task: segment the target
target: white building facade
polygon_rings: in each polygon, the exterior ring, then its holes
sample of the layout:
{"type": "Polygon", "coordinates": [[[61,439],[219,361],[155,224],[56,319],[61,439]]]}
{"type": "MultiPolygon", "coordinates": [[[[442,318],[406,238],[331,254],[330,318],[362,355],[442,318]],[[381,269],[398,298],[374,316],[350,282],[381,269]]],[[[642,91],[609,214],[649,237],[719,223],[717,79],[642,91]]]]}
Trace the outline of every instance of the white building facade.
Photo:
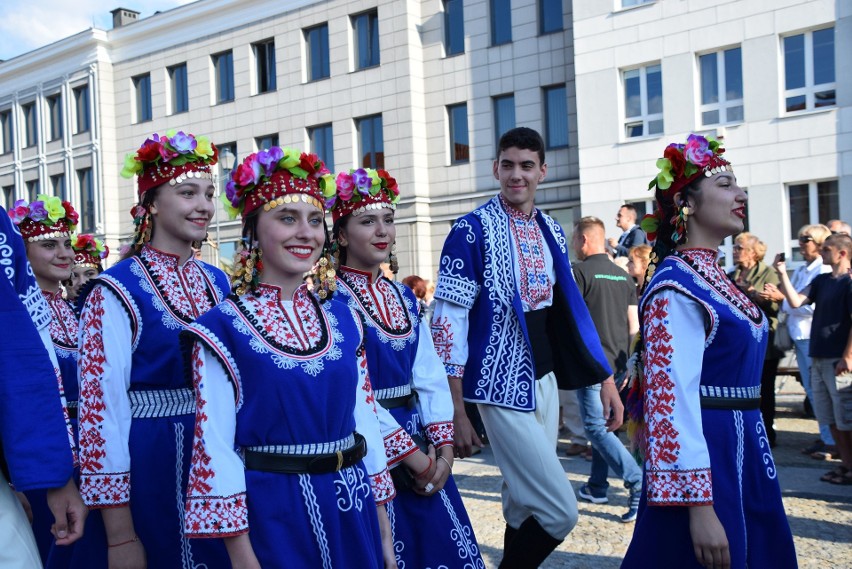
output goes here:
{"type": "Polygon", "coordinates": [[[689,132],[707,133],[723,138],[739,184],[749,191],[748,228],[768,245],[769,256],[781,251],[799,261],[797,231],[802,225],[838,218],[852,220],[852,3],[829,0],[696,0],[643,2],[635,0],[585,0],[573,4],[580,171],[583,213],[598,216],[609,222],[623,202],[636,203],[639,209],[652,208],[648,183],[656,174],[655,162],[669,142],[683,142],[689,132]]]}
{"type": "MultiPolygon", "coordinates": [[[[400,277],[413,273],[434,279],[442,243],[453,221],[497,193],[492,167],[498,133],[520,124],[537,129],[545,138],[549,176],[539,188],[537,203],[568,227],[582,214],[602,217],[615,238],[614,214],[624,201],[650,207],[647,185],[665,145],[695,131],[723,136],[740,183],[750,191],[749,227],[774,250],[796,255],[795,232],[802,224],[852,215],[852,3],[829,0],[585,0],[572,3],[568,0],[202,0],[137,21],[135,11],[116,9],[113,30],[91,29],[0,64],[0,204],[46,192],[69,199],[81,212],[81,230],[102,235],[114,250],[131,235],[135,184],[118,176],[125,153],[135,150],[147,136],[174,128],[207,135],[222,149],[227,148],[239,159],[271,143],[316,152],[338,171],[365,165],[385,167],[400,183],[404,195],[397,214],[400,277]]],[[[230,260],[239,238],[239,221],[228,221],[220,207],[203,255],[213,262],[230,260]]],[[[218,170],[223,178],[233,161],[218,170]]]]}

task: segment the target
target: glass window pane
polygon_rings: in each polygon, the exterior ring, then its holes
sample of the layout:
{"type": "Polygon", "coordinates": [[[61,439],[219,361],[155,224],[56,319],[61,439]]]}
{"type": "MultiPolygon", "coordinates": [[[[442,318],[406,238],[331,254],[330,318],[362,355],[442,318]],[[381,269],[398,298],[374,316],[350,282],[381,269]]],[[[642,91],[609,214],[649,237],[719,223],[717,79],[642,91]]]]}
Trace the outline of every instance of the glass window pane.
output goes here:
{"type": "Polygon", "coordinates": [[[717,53],[710,53],[712,54],[703,55],[699,59],[701,90],[701,104],[710,104],[717,103],[719,90],[717,66],[717,53]]]}
{"type": "Polygon", "coordinates": [[[540,22],[539,29],[542,34],[559,31],[563,29],[562,0],[539,0],[539,14],[540,22]]]}
{"type": "Polygon", "coordinates": [[[466,104],[452,106],[449,108],[451,147],[451,163],[457,163],[469,161],[469,145],[467,115],[467,108],[466,104]]]}
{"type": "Polygon", "coordinates": [[[329,77],[328,29],[327,24],[310,29],[307,33],[310,76],[310,80],[316,80],[329,77]]]}
{"type": "Polygon", "coordinates": [[[719,115],[719,110],[715,110],[702,113],[702,124],[706,125],[717,124],[720,122],[719,115]]]}
{"type": "Polygon", "coordinates": [[[378,18],[377,11],[363,14],[354,17],[354,22],[357,51],[356,55],[358,69],[374,66],[379,64],[379,47],[378,18]]]}
{"type": "Polygon", "coordinates": [[[492,45],[497,45],[507,43],[512,41],[511,26],[511,17],[510,0],[491,0],[490,5],[491,33],[491,41],[492,45]]]}
{"type": "Polygon", "coordinates": [[[825,83],[831,83],[835,81],[834,34],[834,27],[813,32],[813,52],[814,84],[819,85],[825,83]]]}
{"type": "Polygon", "coordinates": [[[643,122],[636,122],[634,123],[628,123],[626,126],[626,135],[628,138],[635,137],[641,137],[643,134],[643,122]]]}
{"type": "Polygon", "coordinates": [[[568,121],[567,100],[565,87],[561,86],[545,90],[545,102],[546,124],[546,140],[548,148],[556,148],[569,146],[568,121]]]}
{"type": "Polygon", "coordinates": [[[444,5],[445,48],[446,55],[452,55],[464,52],[464,21],[463,4],[462,0],[445,0],[444,5]]]}
{"type": "Polygon", "coordinates": [[[312,128],[309,132],[310,139],[311,151],[316,154],[322,159],[329,171],[334,171],[333,140],[333,136],[332,125],[328,124],[312,128]]]}
{"type": "Polygon", "coordinates": [[[495,137],[495,147],[496,147],[502,134],[515,127],[515,107],[513,94],[494,98],[495,137]]]}
{"type": "Polygon", "coordinates": [[[626,117],[632,117],[641,116],[641,107],[640,74],[640,70],[631,70],[624,73],[625,105],[625,113],[626,117]]]}
{"type": "Polygon", "coordinates": [[[726,122],[742,122],[744,119],[743,105],[736,105],[738,106],[729,107],[727,110],[726,122]]]}
{"type": "Polygon", "coordinates": [[[87,85],[85,85],[74,89],[75,99],[76,123],[76,133],[80,133],[88,131],[90,127],[89,104],[89,90],[87,85]]]}
{"type": "Polygon", "coordinates": [[[384,168],[383,137],[382,116],[377,116],[364,118],[357,121],[361,154],[361,167],[384,168]]]}
{"type": "Polygon", "coordinates": [[[663,133],[663,119],[658,119],[656,120],[652,120],[648,122],[648,134],[650,135],[663,133]]]}
{"type": "Polygon", "coordinates": [[[662,85],[661,68],[658,64],[647,68],[646,75],[648,110],[649,114],[663,113],[662,85]]]}
{"type": "Polygon", "coordinates": [[[820,107],[835,106],[836,103],[835,90],[830,90],[826,91],[818,92],[814,94],[815,102],[815,107],[819,108],[820,107]]]}
{"type": "Polygon", "coordinates": [[[805,94],[800,96],[786,98],[786,111],[789,112],[804,110],[806,107],[806,98],[805,94]]]}
{"type": "Polygon", "coordinates": [[[836,219],[840,218],[838,183],[836,180],[817,182],[818,219],[818,221],[823,223],[831,219],[836,219]]]}
{"type": "Polygon", "coordinates": [[[798,184],[796,185],[790,185],[788,188],[790,215],[790,228],[791,232],[790,239],[796,239],[798,235],[798,230],[803,226],[810,223],[810,214],[808,194],[808,184],[798,184]]]}
{"type": "Polygon", "coordinates": [[[734,48],[724,52],[726,100],[742,99],[743,94],[741,48],[734,48]]]}
{"type": "Polygon", "coordinates": [[[784,38],[785,74],[785,89],[793,89],[805,87],[804,35],[801,34],[784,38]]]}

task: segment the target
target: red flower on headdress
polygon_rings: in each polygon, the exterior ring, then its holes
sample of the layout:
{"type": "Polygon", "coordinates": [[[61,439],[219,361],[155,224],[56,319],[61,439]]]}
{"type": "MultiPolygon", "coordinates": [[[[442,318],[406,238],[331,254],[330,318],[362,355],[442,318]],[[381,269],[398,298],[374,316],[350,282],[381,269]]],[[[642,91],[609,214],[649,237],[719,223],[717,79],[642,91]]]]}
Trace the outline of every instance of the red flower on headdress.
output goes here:
{"type": "Polygon", "coordinates": [[[160,144],[151,139],[147,139],[139,149],[136,156],[137,160],[144,162],[154,161],[160,154],[160,144]]]}
{"type": "Polygon", "coordinates": [[[667,147],[664,152],[664,158],[668,159],[671,163],[671,172],[675,179],[682,177],[686,163],[682,150],[676,145],[672,144],[667,147]]]}
{"type": "Polygon", "coordinates": [[[313,153],[308,154],[302,153],[300,157],[300,162],[299,167],[305,171],[309,175],[314,174],[317,170],[317,165],[320,161],[319,157],[313,153]]]}
{"type": "Polygon", "coordinates": [[[79,214],[68,201],[63,201],[62,205],[65,211],[65,216],[69,221],[71,225],[77,225],[79,220],[79,214]]]}
{"type": "Polygon", "coordinates": [[[377,172],[380,177],[385,181],[385,187],[396,195],[400,194],[399,193],[399,189],[396,181],[387,171],[382,169],[378,169],[377,172]]]}

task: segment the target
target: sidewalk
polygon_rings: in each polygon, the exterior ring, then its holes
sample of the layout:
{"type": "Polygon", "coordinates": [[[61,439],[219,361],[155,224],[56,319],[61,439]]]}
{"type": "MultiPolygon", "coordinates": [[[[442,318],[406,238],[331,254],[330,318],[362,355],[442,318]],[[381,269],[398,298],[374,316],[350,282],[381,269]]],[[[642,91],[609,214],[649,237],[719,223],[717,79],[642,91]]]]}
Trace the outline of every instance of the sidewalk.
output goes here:
{"type": "MultiPolygon", "coordinates": [[[[800,567],[815,569],[852,569],[852,487],[834,485],[819,481],[819,475],[837,465],[838,461],[818,461],[801,454],[800,450],[815,441],[817,431],[815,420],[802,418],[803,390],[794,380],[785,381],[780,378],[776,423],[778,445],[773,452],[788,518],[794,535],[800,567]]],[[[579,500],[580,517],[578,525],[541,568],[548,569],[617,569],[632,536],[633,524],[622,523],[619,518],[627,509],[627,492],[616,479],[610,478],[609,504],[595,505],[579,500]]],[[[496,568],[501,558],[504,526],[501,509],[500,490],[502,479],[487,446],[478,456],[454,462],[454,476],[471,519],[487,567],[496,568]]],[[[560,459],[575,490],[587,480],[591,463],[579,457],[566,457],[563,451],[568,442],[560,441],[559,450],[560,459]]]]}

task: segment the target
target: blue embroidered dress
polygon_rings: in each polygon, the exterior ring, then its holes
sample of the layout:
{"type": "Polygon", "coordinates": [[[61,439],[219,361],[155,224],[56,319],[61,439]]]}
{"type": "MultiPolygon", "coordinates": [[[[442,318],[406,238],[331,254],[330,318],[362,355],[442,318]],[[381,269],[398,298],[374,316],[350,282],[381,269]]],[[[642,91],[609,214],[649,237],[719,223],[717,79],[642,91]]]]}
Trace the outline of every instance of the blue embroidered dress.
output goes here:
{"type": "Polygon", "coordinates": [[[290,300],[281,299],[281,289],[261,283],[256,292],[230,298],[189,326],[185,337],[194,341],[191,357],[198,406],[186,514],[186,533],[192,537],[230,537],[248,532],[255,555],[263,568],[374,568],[382,566],[381,544],[375,505],[389,502],[394,496],[362,344],[362,330],[358,318],[345,304],[331,300],[322,304],[302,285],[290,300]],[[355,430],[367,440],[367,457],[350,467],[331,473],[292,474],[245,469],[241,456],[244,449],[287,454],[331,453],[352,447],[355,430]]]}
{"type": "Polygon", "coordinates": [[[634,535],[621,567],[700,567],[694,555],[686,507],[712,505],[725,530],[730,547],[732,568],[759,567],[786,568],[797,567],[791,531],[783,508],[777,474],[759,409],[739,410],[702,407],[701,398],[752,398],[760,396],[760,377],[769,329],[764,313],[737,288],[717,264],[715,250],[690,249],[669,256],[660,264],[644,295],[641,308],[644,340],[643,377],[644,414],[647,444],[643,490],[634,535]]]}
{"type": "MultiPolygon", "coordinates": [[[[375,279],[370,274],[342,266],[338,274],[338,298],[360,314],[365,326],[367,360],[374,393],[378,401],[409,396],[416,391],[416,405],[394,407],[380,415],[388,466],[402,468],[401,461],[418,449],[410,435],[417,434],[438,448],[453,444],[453,407],[444,369],[434,349],[427,323],[420,320],[416,298],[409,288],[382,277],[375,279]]],[[[393,534],[397,562],[400,568],[437,567],[484,568],[474,532],[451,474],[443,489],[433,496],[423,497],[410,490],[401,490],[388,508],[393,534]]]]}
{"type": "MultiPolygon", "coordinates": [[[[80,328],[80,398],[79,407],[81,495],[90,509],[130,505],[135,529],[146,550],[148,566],[180,569],[228,567],[224,545],[216,542],[191,542],[183,536],[183,515],[196,408],[179,345],[179,334],[188,324],[220,302],[229,286],[225,273],[192,258],[181,265],[178,257],[146,245],[139,256],[125,259],[98,276],[83,305],[80,328]]],[[[104,532],[88,532],[76,549],[89,555],[74,565],[80,567],[106,567],[106,549],[104,532]]]]}

